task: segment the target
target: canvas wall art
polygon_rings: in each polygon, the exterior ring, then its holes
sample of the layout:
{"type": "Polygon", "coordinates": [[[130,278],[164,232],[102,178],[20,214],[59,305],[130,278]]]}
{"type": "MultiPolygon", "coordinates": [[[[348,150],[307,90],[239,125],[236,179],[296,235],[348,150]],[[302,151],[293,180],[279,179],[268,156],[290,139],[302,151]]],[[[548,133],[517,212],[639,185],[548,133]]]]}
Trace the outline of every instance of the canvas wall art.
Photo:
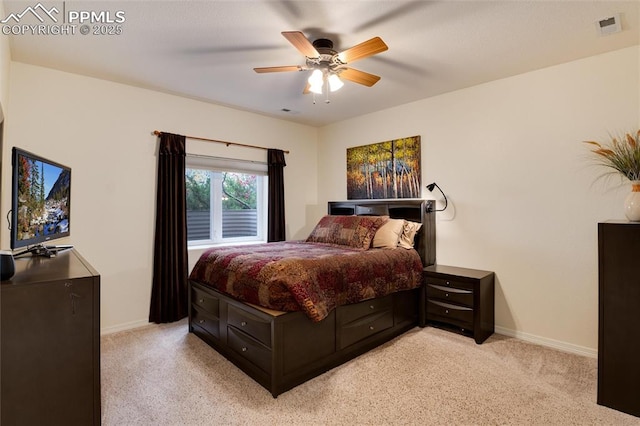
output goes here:
{"type": "Polygon", "coordinates": [[[378,199],[417,198],[421,197],[421,160],[420,135],[361,146],[347,149],[347,199],[378,199]]]}

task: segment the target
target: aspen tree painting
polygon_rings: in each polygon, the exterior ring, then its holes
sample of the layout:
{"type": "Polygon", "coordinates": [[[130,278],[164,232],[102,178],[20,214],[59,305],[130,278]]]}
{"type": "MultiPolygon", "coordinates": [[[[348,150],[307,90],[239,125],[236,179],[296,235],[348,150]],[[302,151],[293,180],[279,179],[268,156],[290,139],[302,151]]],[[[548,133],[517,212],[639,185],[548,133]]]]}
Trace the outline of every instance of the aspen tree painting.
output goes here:
{"type": "Polygon", "coordinates": [[[419,198],[421,194],[421,159],[420,136],[415,136],[347,149],[347,199],[384,199],[407,198],[419,198]]]}

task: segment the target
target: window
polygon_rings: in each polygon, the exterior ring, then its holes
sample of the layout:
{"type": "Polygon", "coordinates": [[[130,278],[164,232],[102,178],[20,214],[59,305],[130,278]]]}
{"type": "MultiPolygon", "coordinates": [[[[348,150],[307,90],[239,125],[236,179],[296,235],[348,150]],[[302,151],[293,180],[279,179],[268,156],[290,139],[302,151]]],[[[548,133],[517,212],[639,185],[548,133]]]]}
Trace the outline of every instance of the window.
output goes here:
{"type": "Polygon", "coordinates": [[[266,242],[267,164],[209,157],[188,156],[186,162],[187,241],[189,245],[204,245],[220,243],[251,241],[266,242]]]}

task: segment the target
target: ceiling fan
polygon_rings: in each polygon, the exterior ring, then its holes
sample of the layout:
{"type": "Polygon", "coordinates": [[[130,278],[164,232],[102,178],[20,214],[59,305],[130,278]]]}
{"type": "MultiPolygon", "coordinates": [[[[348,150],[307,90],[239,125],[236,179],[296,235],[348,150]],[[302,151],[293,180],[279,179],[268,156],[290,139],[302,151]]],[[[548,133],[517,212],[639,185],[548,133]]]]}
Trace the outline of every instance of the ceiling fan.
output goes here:
{"type": "Polygon", "coordinates": [[[379,37],[375,37],[341,52],[336,52],[333,48],[333,43],[330,39],[321,38],[311,42],[307,39],[303,33],[298,31],[289,31],[281,33],[296,49],[306,57],[305,65],[301,65],[254,68],[254,72],[261,73],[298,71],[313,71],[303,91],[305,94],[310,92],[320,94],[325,83],[331,91],[338,90],[343,84],[340,78],[370,87],[380,80],[379,76],[361,71],[347,66],[353,62],[385,51],[389,48],[379,37]]]}

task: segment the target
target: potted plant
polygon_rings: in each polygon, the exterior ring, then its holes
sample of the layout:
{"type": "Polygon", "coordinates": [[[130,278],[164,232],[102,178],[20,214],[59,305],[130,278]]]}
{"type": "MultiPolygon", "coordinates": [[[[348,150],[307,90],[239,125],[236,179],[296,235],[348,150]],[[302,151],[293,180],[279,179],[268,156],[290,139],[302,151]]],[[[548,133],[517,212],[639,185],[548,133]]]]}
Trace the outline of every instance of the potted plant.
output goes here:
{"type": "Polygon", "coordinates": [[[594,141],[586,141],[584,142],[593,146],[592,152],[596,155],[597,163],[610,169],[610,173],[619,174],[631,181],[632,187],[631,193],[626,197],[624,206],[626,217],[631,221],[640,221],[640,129],[635,134],[627,133],[621,138],[612,137],[610,141],[606,143],[601,143],[594,141]]]}

